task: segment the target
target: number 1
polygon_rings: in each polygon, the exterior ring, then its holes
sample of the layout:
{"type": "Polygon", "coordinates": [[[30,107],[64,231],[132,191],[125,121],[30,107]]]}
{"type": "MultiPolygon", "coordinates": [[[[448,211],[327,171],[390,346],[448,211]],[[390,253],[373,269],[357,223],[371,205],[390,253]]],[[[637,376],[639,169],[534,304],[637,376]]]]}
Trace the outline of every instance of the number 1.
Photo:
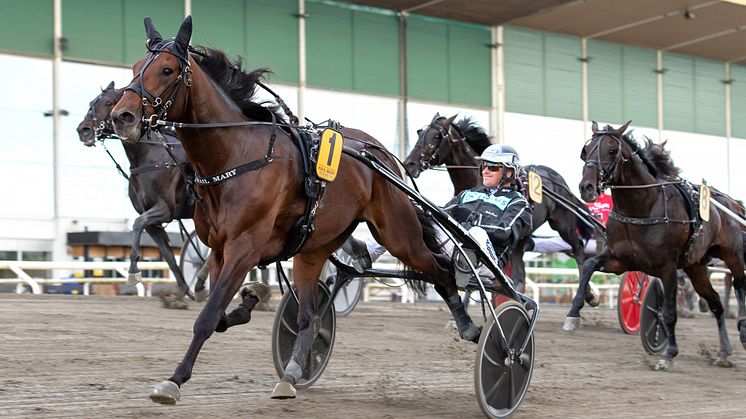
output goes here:
{"type": "Polygon", "coordinates": [[[329,151],[328,156],[327,166],[331,166],[333,157],[335,144],[337,139],[337,134],[333,133],[329,140],[330,147],[329,151]]]}

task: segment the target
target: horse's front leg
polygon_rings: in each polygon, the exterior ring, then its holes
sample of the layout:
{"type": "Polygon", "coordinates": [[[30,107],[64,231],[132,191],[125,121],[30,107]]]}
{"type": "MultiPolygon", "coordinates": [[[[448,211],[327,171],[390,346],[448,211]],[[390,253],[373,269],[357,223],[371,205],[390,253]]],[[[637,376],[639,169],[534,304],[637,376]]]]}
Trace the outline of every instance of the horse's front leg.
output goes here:
{"type": "Polygon", "coordinates": [[[675,327],[677,320],[677,312],[676,308],[678,283],[676,271],[675,267],[664,274],[661,278],[663,283],[664,291],[664,297],[662,309],[663,321],[664,326],[668,335],[668,345],[665,356],[655,365],[655,370],[667,370],[671,368],[673,359],[678,353],[678,348],[675,335],[675,327]]]}
{"type": "Polygon", "coordinates": [[[133,238],[130,257],[130,266],[128,272],[129,273],[127,281],[128,285],[134,285],[142,281],[142,275],[137,265],[140,255],[140,241],[143,230],[148,226],[156,224],[171,222],[170,212],[168,208],[164,203],[159,203],[149,209],[136,218],[133,224],[133,238]]]}
{"type": "Polygon", "coordinates": [[[293,272],[295,293],[298,299],[298,313],[297,317],[298,333],[293,346],[292,354],[280,382],[276,386],[271,397],[277,399],[295,398],[296,391],[294,386],[302,377],[304,371],[307,367],[310,349],[316,338],[321,327],[321,320],[318,313],[317,301],[318,287],[318,281],[325,259],[323,255],[304,255],[295,255],[293,262],[293,272]]]}
{"type": "Polygon", "coordinates": [[[152,238],[159,248],[161,256],[163,257],[176,278],[177,286],[179,288],[178,299],[180,302],[186,297],[193,298],[188,285],[185,280],[183,273],[179,267],[169,243],[167,235],[164,228],[159,224],[152,224],[145,226],[145,229],[152,238]]]}
{"type": "Polygon", "coordinates": [[[203,345],[216,329],[221,320],[225,317],[225,311],[232,298],[239,289],[247,272],[259,261],[259,252],[246,252],[252,248],[245,243],[233,243],[232,245],[226,244],[223,255],[232,255],[233,257],[219,257],[216,251],[212,259],[213,263],[211,274],[213,278],[217,278],[206,303],[195,322],[193,330],[194,335],[186,354],[169,380],[156,385],[150,397],[153,401],[165,404],[173,404],[180,399],[180,386],[191,378],[193,367],[199,353],[203,345]]]}
{"type": "Polygon", "coordinates": [[[601,270],[605,272],[617,272],[620,267],[619,261],[611,257],[609,253],[605,251],[600,254],[585,260],[580,271],[580,277],[578,287],[575,295],[572,301],[572,306],[566,317],[563,327],[564,332],[572,332],[579,328],[581,323],[580,311],[591,294],[590,291],[590,280],[594,272],[601,270]]]}
{"type": "Polygon", "coordinates": [[[726,325],[726,315],[718,294],[714,289],[710,281],[706,266],[702,265],[695,265],[683,269],[689,277],[695,290],[707,303],[716,320],[717,324],[720,342],[720,349],[718,358],[716,364],[722,366],[732,366],[732,363],[727,359],[732,353],[732,348],[727,334],[726,325]]]}

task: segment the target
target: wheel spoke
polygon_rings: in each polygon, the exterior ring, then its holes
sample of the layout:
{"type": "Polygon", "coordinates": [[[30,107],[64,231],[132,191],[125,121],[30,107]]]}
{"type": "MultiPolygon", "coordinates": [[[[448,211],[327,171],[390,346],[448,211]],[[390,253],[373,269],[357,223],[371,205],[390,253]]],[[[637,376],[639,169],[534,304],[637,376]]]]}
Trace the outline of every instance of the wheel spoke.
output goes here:
{"type": "Polygon", "coordinates": [[[288,332],[292,334],[293,336],[297,336],[298,332],[293,328],[298,326],[293,322],[292,324],[285,318],[284,317],[281,321],[282,325],[286,328],[288,332]]]}
{"type": "Polygon", "coordinates": [[[503,369],[500,377],[495,380],[494,384],[484,391],[485,397],[486,400],[490,400],[494,402],[497,395],[497,390],[499,390],[503,383],[507,375],[507,370],[503,369]]]}

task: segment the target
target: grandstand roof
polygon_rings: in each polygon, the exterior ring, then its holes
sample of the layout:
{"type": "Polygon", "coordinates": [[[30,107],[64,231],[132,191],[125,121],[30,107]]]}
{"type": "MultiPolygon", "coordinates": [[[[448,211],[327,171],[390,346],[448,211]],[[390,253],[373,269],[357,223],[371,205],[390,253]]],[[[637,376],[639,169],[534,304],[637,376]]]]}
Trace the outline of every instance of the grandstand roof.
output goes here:
{"type": "Polygon", "coordinates": [[[530,0],[346,0],[352,3],[486,25],[501,25],[505,24],[545,31],[695,56],[728,62],[746,64],[746,0],[530,0]]]}

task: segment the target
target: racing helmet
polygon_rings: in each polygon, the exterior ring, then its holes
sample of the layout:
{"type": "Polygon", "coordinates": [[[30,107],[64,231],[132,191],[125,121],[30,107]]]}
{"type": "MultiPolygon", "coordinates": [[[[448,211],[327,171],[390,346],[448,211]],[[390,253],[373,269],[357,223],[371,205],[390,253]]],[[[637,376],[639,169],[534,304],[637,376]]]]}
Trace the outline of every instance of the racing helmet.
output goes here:
{"type": "Polygon", "coordinates": [[[521,168],[520,160],[517,152],[511,146],[503,144],[493,144],[486,148],[480,157],[482,164],[501,164],[506,167],[513,169],[514,176],[517,176],[521,168]]]}

